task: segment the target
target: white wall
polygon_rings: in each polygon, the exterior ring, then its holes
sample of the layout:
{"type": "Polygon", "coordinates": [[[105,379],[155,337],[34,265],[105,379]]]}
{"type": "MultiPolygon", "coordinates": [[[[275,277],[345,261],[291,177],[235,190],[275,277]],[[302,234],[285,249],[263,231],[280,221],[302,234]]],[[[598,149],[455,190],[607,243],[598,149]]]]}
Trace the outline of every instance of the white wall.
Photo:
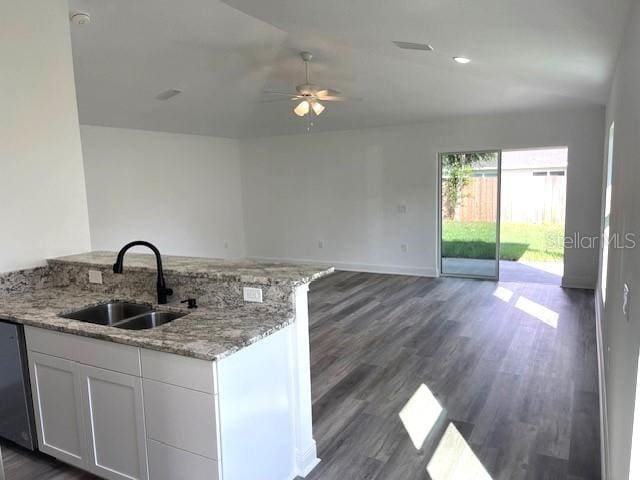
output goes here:
{"type": "MultiPolygon", "coordinates": [[[[602,165],[604,108],[595,107],[591,109],[561,112],[463,118],[417,125],[349,131],[240,140],[240,153],[242,165],[247,253],[253,257],[325,261],[340,267],[366,268],[370,270],[434,275],[437,268],[437,229],[438,153],[445,151],[502,148],[509,149],[568,145],[567,234],[598,235],[602,165]],[[408,214],[398,213],[398,205],[408,205],[408,214]],[[408,253],[401,253],[402,243],[408,244],[408,253]],[[324,241],[324,248],[318,248],[318,241],[324,241]]],[[[565,282],[570,285],[594,287],[597,276],[597,248],[566,251],[565,282]]]]}
{"type": "Polygon", "coordinates": [[[86,199],[69,32],[68,7],[65,0],[30,0],[26,1],[4,1],[0,3],[0,110],[0,223],[2,230],[0,237],[0,272],[8,271],[44,264],[44,258],[88,250],[90,243],[86,199]]]}
{"type": "Polygon", "coordinates": [[[217,257],[239,257],[244,255],[244,238],[241,184],[237,141],[230,139],[90,126],[82,125],[81,129],[93,249],[117,250],[130,240],[143,239],[155,243],[163,254],[217,257]]]}
{"type": "MultiPolygon", "coordinates": [[[[606,387],[609,449],[609,479],[640,479],[640,471],[632,477],[628,475],[631,452],[632,429],[634,420],[634,405],[636,396],[638,359],[640,348],[640,244],[634,249],[622,249],[610,248],[607,288],[607,302],[601,315],[604,332],[605,354],[606,387]],[[622,311],[622,293],[624,282],[631,288],[631,308],[628,322],[622,311]]],[[[611,234],[633,233],[636,241],[640,242],[640,161],[638,157],[640,150],[640,48],[640,4],[636,1],[631,12],[618,63],[607,114],[607,131],[611,122],[615,120],[615,131],[612,188],[611,234]]],[[[640,456],[640,445],[635,445],[634,457],[640,456]]],[[[640,426],[637,421],[640,411],[635,411],[636,423],[640,426]]]]}

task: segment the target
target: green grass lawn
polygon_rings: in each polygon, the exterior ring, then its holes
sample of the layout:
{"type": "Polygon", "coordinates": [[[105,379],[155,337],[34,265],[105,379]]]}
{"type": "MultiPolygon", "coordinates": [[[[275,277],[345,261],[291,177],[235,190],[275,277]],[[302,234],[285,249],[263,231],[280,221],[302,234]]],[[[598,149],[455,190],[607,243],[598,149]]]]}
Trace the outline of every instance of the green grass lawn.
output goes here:
{"type": "MultiPolygon", "coordinates": [[[[501,260],[559,261],[563,258],[562,240],[564,235],[564,229],[562,225],[554,224],[543,224],[539,225],[504,223],[501,226],[501,260]]],[[[443,257],[491,259],[495,258],[495,223],[443,221],[443,257]]]]}

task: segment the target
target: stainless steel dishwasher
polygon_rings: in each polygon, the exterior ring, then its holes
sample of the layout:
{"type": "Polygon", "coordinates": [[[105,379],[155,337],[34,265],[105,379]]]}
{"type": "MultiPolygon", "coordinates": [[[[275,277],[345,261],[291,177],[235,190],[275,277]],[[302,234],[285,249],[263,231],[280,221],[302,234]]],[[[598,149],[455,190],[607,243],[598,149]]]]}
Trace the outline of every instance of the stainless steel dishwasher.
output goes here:
{"type": "Polygon", "coordinates": [[[0,437],[4,438],[31,450],[35,450],[37,444],[28,368],[23,326],[6,321],[0,319],[0,437]]]}

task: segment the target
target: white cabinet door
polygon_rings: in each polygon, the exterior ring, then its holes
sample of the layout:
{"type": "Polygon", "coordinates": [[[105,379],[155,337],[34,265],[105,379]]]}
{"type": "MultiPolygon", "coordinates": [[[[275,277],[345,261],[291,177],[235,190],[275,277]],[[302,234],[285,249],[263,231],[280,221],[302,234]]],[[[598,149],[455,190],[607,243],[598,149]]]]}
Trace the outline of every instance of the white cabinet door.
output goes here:
{"type": "Polygon", "coordinates": [[[40,450],[70,464],[80,467],[85,469],[86,445],[86,440],[83,422],[81,391],[77,371],[79,367],[75,362],[34,352],[29,352],[30,372],[39,445],[40,450]]]}
{"type": "Polygon", "coordinates": [[[89,449],[88,468],[97,475],[112,480],[129,479],[144,480],[148,479],[147,458],[141,378],[129,375],[83,365],[79,367],[85,404],[85,412],[89,449]]]}

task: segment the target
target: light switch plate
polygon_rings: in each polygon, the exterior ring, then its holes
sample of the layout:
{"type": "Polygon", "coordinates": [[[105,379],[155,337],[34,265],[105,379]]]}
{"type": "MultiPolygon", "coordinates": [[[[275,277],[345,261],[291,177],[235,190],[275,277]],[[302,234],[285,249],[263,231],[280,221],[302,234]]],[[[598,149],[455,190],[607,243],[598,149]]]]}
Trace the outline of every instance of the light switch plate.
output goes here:
{"type": "Polygon", "coordinates": [[[262,293],[262,290],[259,288],[243,287],[243,295],[244,301],[249,302],[263,303],[262,293]]]}
{"type": "Polygon", "coordinates": [[[89,273],[89,283],[98,284],[103,284],[102,273],[101,271],[97,270],[91,270],[90,268],[89,273]]]}

